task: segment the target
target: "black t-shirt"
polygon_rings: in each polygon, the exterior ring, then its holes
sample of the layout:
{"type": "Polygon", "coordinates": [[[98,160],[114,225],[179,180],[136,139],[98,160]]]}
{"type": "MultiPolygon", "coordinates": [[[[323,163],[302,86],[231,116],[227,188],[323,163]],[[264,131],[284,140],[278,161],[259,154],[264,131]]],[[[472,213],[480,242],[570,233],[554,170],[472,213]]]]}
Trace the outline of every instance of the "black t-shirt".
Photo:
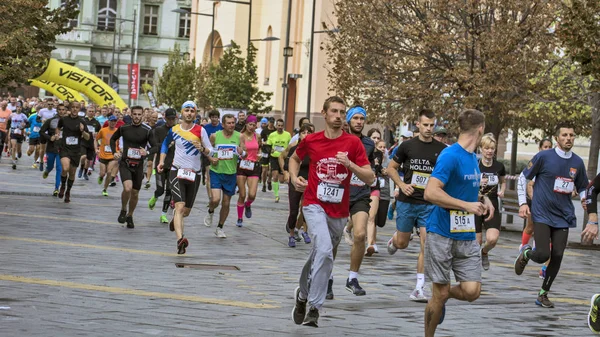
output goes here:
{"type": "Polygon", "coordinates": [[[61,118],[57,115],[45,121],[39,131],[40,137],[46,141],[46,153],[58,153],[59,149],[60,139],[55,142],[50,140],[53,135],[55,135],[55,131],[58,126],[58,123],[61,118]]]}
{"type": "Polygon", "coordinates": [[[400,190],[397,199],[402,202],[417,204],[429,204],[423,197],[425,188],[439,155],[448,146],[434,139],[430,142],[423,142],[417,137],[414,138],[403,142],[399,146],[393,160],[402,166],[402,171],[404,174],[404,183],[409,184],[414,184],[414,191],[411,196],[407,196],[400,190]]]}
{"type": "MultiPolygon", "coordinates": [[[[299,170],[298,177],[302,177],[307,180],[308,180],[308,174],[310,162],[310,160],[309,156],[305,156],[302,161],[299,170]]],[[[289,159],[294,153],[298,145],[298,144],[295,145],[289,148],[288,155],[285,161],[289,161],[289,159]]],[[[287,167],[284,167],[284,170],[287,170],[287,167]]],[[[286,165],[284,166],[287,166],[287,162],[286,165]]]]}
{"type": "MultiPolygon", "coordinates": [[[[371,191],[371,187],[367,185],[363,182],[354,174],[352,174],[350,185],[350,194],[349,198],[350,202],[358,200],[362,198],[369,198],[371,191]]],[[[361,135],[360,138],[372,168],[374,165],[374,157],[375,143],[371,138],[361,135]]]]}
{"type": "Polygon", "coordinates": [[[479,168],[481,172],[481,178],[487,178],[488,180],[487,185],[484,187],[482,183],[481,190],[481,194],[486,195],[491,199],[495,199],[498,197],[497,194],[500,183],[500,177],[504,177],[506,174],[505,168],[503,164],[494,159],[490,167],[483,165],[481,159],[479,163],[479,168]]]}
{"type": "Polygon", "coordinates": [[[113,153],[116,153],[116,143],[120,137],[123,137],[123,145],[122,158],[134,161],[141,161],[145,157],[135,150],[142,149],[146,149],[148,142],[152,147],[155,145],[150,133],[151,129],[148,125],[142,124],[136,125],[130,124],[132,125],[124,125],[117,129],[111,138],[110,143],[113,153]]]}
{"type": "Polygon", "coordinates": [[[261,133],[261,139],[263,144],[265,144],[266,143],[268,138],[271,133],[276,131],[276,129],[270,129],[267,127],[263,129],[261,133]]]}
{"type": "Polygon", "coordinates": [[[243,122],[237,122],[235,125],[235,131],[241,132],[245,125],[245,121],[243,122]]]}
{"type": "MultiPolygon", "coordinates": [[[[154,146],[149,150],[149,156],[153,156],[155,154],[160,155],[160,150],[164,140],[166,137],[170,129],[166,124],[162,124],[164,125],[158,126],[151,130],[151,137],[154,142],[154,146]]],[[[169,149],[165,158],[164,165],[166,171],[168,172],[168,168],[172,165],[172,162],[174,157],[175,147],[173,143],[169,145],[169,149]]],[[[156,168],[160,162],[159,157],[154,160],[154,167],[156,168]]]]}
{"type": "Polygon", "coordinates": [[[102,126],[100,124],[95,118],[89,119],[87,117],[82,120],[84,120],[84,124],[87,130],[90,134],[90,139],[86,141],[87,140],[82,140],[82,144],[84,147],[93,149],[94,147],[95,136],[100,130],[102,126]]]}
{"type": "Polygon", "coordinates": [[[62,130],[62,137],[60,143],[61,152],[63,150],[75,152],[79,153],[84,140],[83,133],[80,129],[80,125],[83,124],[85,125],[85,121],[80,117],[78,116],[74,118],[70,115],[60,119],[57,126],[59,130],[62,130]]]}

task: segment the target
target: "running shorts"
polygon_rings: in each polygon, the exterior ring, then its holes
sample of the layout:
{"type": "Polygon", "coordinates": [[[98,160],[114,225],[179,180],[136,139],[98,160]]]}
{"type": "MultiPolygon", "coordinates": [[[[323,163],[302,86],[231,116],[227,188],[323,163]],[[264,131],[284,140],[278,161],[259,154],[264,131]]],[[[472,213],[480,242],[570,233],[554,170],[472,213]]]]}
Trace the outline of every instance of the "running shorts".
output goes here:
{"type": "Polygon", "coordinates": [[[196,196],[201,180],[201,175],[198,173],[196,173],[194,182],[185,179],[181,179],[177,178],[177,170],[171,170],[169,174],[169,178],[171,191],[172,200],[176,203],[180,202],[184,202],[186,208],[192,208],[195,201],[196,196]]]}
{"type": "Polygon", "coordinates": [[[239,163],[238,161],[237,174],[239,176],[253,177],[257,177],[257,178],[261,176],[262,168],[260,164],[260,162],[255,162],[253,163],[254,165],[252,170],[244,169],[240,167],[241,160],[239,163]]]}
{"type": "Polygon", "coordinates": [[[424,256],[425,273],[432,283],[443,284],[451,284],[450,271],[454,273],[456,282],[481,282],[481,271],[482,269],[480,251],[480,246],[476,240],[456,240],[439,235],[435,233],[429,232],[426,237],[424,256]]]}
{"type": "Polygon", "coordinates": [[[494,216],[491,220],[487,221],[483,220],[489,215],[479,216],[475,216],[476,233],[481,233],[483,228],[488,229],[492,228],[500,230],[501,226],[501,216],[499,208],[498,199],[496,198],[489,198],[495,209],[494,216]]]}
{"type": "Polygon", "coordinates": [[[121,160],[119,164],[119,172],[121,177],[121,181],[124,182],[128,180],[132,181],[132,189],[140,191],[142,184],[145,174],[145,167],[142,161],[137,162],[137,164],[131,163],[127,160],[121,160]]]}

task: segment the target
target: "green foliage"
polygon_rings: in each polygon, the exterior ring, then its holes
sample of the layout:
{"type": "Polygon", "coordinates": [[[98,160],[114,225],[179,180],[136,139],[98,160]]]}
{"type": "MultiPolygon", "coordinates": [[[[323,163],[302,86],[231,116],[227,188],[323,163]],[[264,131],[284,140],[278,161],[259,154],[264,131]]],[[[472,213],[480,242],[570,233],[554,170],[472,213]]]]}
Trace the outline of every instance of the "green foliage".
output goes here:
{"type": "MultiPolygon", "coordinates": [[[[515,174],[518,175],[526,168],[529,162],[529,160],[517,160],[516,165],[516,169],[515,174]]],[[[510,161],[509,159],[499,158],[501,159],[496,159],[500,162],[505,166],[507,174],[510,172],[510,161]]]]}
{"type": "Polygon", "coordinates": [[[195,62],[182,55],[179,44],[175,44],[174,49],[170,52],[168,60],[163,67],[162,74],[159,78],[157,85],[156,96],[158,101],[179,109],[184,102],[193,99],[195,95],[195,79],[196,71],[195,62]]]}
{"type": "Polygon", "coordinates": [[[566,48],[567,54],[571,56],[574,60],[580,63],[584,74],[591,75],[596,79],[600,79],[600,1],[594,0],[563,0],[560,16],[562,20],[557,31],[566,48]]]}
{"type": "Polygon", "coordinates": [[[65,5],[53,10],[48,7],[48,0],[2,0],[0,6],[0,13],[3,23],[0,27],[0,83],[6,84],[13,81],[17,83],[27,83],[28,79],[39,76],[43,71],[47,61],[50,57],[56,40],[56,36],[72,30],[67,25],[70,19],[74,19],[78,15],[77,0],[67,0],[65,5]]]}

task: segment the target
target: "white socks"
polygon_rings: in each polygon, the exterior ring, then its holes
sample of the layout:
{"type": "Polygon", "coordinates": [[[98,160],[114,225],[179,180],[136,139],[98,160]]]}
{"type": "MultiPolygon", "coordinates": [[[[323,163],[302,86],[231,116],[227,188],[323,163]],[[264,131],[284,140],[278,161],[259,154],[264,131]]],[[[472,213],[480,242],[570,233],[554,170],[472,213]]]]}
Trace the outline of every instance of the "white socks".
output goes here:
{"type": "Polygon", "coordinates": [[[358,275],[358,272],[356,272],[350,271],[349,274],[349,280],[356,279],[357,279],[358,275]]]}
{"type": "Polygon", "coordinates": [[[425,282],[425,278],[424,274],[421,273],[417,273],[417,282],[415,290],[416,289],[422,289],[424,286],[425,282]]]}

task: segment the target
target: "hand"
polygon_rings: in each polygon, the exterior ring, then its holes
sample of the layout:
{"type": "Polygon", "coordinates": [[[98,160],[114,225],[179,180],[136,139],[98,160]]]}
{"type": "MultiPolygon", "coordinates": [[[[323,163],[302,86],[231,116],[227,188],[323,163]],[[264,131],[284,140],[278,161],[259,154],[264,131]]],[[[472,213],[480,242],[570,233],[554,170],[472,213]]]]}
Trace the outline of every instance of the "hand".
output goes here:
{"type": "Polygon", "coordinates": [[[216,165],[218,162],[218,158],[214,157],[209,157],[209,162],[210,160],[211,165],[216,165]]]}
{"type": "Polygon", "coordinates": [[[598,225],[588,223],[583,231],[582,230],[581,236],[584,242],[585,241],[593,241],[594,239],[598,239],[598,225]]]}
{"type": "Polygon", "coordinates": [[[480,186],[483,187],[487,186],[488,180],[488,178],[486,177],[482,177],[480,181],[480,186]]]}
{"type": "Polygon", "coordinates": [[[83,132],[84,131],[84,127],[83,123],[80,123],[80,131],[83,132]]]}
{"type": "Polygon", "coordinates": [[[338,152],[336,155],[336,159],[344,166],[347,168],[350,166],[351,162],[347,156],[347,153],[345,152],[338,152]]]}
{"type": "Polygon", "coordinates": [[[524,219],[525,219],[531,214],[530,211],[529,206],[526,204],[522,205],[521,205],[519,209],[519,216],[524,219]]]}
{"type": "Polygon", "coordinates": [[[292,179],[292,182],[296,191],[300,192],[304,192],[308,184],[308,182],[302,177],[297,177],[296,179],[292,179]]]}
{"type": "Polygon", "coordinates": [[[504,198],[504,193],[505,195],[504,191],[500,191],[497,193],[498,197],[503,198],[504,198]]]}
{"type": "Polygon", "coordinates": [[[484,205],[485,205],[487,210],[488,216],[485,220],[486,222],[491,220],[494,216],[495,210],[495,208],[491,202],[489,198],[485,197],[487,198],[484,198],[484,205]]]}
{"type": "Polygon", "coordinates": [[[481,216],[486,213],[487,208],[485,207],[487,206],[480,202],[470,202],[466,205],[465,209],[468,213],[472,213],[476,215],[481,216]]]}
{"type": "Polygon", "coordinates": [[[157,172],[162,173],[164,166],[164,162],[163,164],[162,162],[158,164],[157,167],[157,172]]]}
{"type": "Polygon", "coordinates": [[[146,149],[142,148],[140,148],[140,152],[141,156],[146,156],[147,154],[147,153],[146,149]]]}
{"type": "Polygon", "coordinates": [[[387,172],[387,168],[382,168],[381,173],[383,176],[387,176],[388,175],[387,172]]]}
{"type": "Polygon", "coordinates": [[[586,200],[587,202],[586,198],[582,198],[581,201],[582,206],[585,212],[586,210],[587,212],[587,204],[586,200]]]}
{"type": "Polygon", "coordinates": [[[403,194],[407,196],[411,196],[414,192],[414,187],[417,185],[413,184],[404,184],[400,186],[401,191],[402,189],[403,194]]]}
{"type": "Polygon", "coordinates": [[[201,152],[205,151],[204,150],[204,149],[201,143],[196,141],[192,142],[192,143],[196,149],[200,151],[201,152]]]}
{"type": "Polygon", "coordinates": [[[121,152],[116,152],[113,157],[114,157],[115,160],[119,160],[121,158],[122,154],[121,152]]]}

